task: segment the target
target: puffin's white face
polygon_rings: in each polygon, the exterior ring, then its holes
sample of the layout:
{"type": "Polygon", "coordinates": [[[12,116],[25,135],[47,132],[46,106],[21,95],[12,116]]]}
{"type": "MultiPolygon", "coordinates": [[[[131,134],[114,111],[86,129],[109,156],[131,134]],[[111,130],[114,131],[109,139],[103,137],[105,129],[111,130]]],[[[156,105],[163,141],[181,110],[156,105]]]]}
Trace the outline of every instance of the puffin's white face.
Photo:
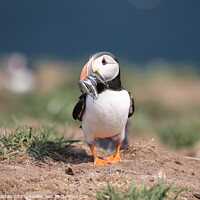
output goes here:
{"type": "Polygon", "coordinates": [[[100,71],[103,76],[104,76],[107,81],[113,80],[118,75],[119,71],[119,65],[117,61],[110,55],[104,54],[96,58],[95,58],[96,53],[94,56],[92,56],[88,62],[84,67],[82,71],[80,76],[80,80],[83,80],[86,76],[91,75],[95,72],[98,71],[100,71]]]}
{"type": "Polygon", "coordinates": [[[108,81],[112,80],[118,75],[119,71],[119,65],[116,60],[112,57],[108,55],[105,55],[101,56],[94,60],[92,64],[93,72],[100,71],[102,74],[106,79],[108,81]]]}

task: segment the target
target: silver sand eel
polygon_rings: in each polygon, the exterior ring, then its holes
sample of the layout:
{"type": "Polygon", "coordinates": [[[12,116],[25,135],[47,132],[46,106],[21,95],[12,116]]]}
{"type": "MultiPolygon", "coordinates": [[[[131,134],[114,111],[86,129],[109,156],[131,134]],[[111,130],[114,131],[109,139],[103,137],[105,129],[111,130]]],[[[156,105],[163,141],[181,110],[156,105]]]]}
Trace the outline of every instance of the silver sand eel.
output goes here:
{"type": "Polygon", "coordinates": [[[105,78],[101,72],[99,71],[94,72],[92,75],[90,75],[88,76],[82,80],[80,80],[78,81],[78,85],[80,89],[81,92],[84,93],[84,91],[88,94],[94,99],[96,100],[98,99],[97,84],[97,83],[101,83],[105,85],[108,89],[109,86],[105,78]]]}

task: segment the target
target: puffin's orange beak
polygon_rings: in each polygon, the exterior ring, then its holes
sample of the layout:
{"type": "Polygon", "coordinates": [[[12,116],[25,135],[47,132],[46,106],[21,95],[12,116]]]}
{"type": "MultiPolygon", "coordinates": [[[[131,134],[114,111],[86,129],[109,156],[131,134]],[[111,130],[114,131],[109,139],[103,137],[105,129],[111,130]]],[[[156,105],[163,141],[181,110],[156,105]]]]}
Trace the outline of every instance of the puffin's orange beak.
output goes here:
{"type": "Polygon", "coordinates": [[[89,61],[88,61],[83,68],[81,73],[80,76],[80,80],[83,80],[87,75],[88,77],[88,65],[89,61]]]}
{"type": "Polygon", "coordinates": [[[80,79],[81,81],[89,75],[90,72],[91,74],[91,69],[94,73],[94,67],[93,69],[94,63],[94,58],[90,58],[90,59],[85,65],[82,70],[81,74],[80,75],[80,79]]]}

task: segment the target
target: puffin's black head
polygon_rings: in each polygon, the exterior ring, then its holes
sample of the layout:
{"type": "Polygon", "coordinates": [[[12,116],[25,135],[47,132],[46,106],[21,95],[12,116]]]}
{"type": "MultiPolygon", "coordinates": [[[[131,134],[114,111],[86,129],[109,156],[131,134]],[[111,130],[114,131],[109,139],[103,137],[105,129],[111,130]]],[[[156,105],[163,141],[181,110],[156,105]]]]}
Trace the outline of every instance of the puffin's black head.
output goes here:
{"type": "Polygon", "coordinates": [[[118,62],[113,54],[109,52],[98,52],[90,57],[89,61],[87,62],[82,71],[80,76],[80,80],[83,80],[86,76],[91,75],[95,72],[98,71],[100,71],[104,77],[105,77],[108,82],[116,78],[119,73],[119,66],[118,62]]]}
{"type": "MultiPolygon", "coordinates": [[[[119,64],[117,60],[113,54],[109,52],[100,52],[93,54],[83,68],[81,73],[80,76],[80,80],[82,80],[89,75],[91,75],[95,72],[98,71],[102,72],[101,73],[106,79],[108,83],[109,87],[109,89],[117,90],[121,90],[120,71],[119,64]]],[[[98,83],[97,87],[98,93],[102,92],[103,91],[106,89],[108,89],[104,84],[100,83],[98,83]]]]}

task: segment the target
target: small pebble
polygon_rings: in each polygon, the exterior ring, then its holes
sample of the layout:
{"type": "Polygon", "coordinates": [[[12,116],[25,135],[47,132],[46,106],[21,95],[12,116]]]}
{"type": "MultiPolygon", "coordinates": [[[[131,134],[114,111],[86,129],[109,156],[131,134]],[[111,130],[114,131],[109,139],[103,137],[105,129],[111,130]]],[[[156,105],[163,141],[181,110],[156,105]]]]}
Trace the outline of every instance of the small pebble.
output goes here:
{"type": "Polygon", "coordinates": [[[74,173],[72,169],[72,168],[69,167],[65,169],[65,173],[68,175],[74,175],[74,173]]]}

